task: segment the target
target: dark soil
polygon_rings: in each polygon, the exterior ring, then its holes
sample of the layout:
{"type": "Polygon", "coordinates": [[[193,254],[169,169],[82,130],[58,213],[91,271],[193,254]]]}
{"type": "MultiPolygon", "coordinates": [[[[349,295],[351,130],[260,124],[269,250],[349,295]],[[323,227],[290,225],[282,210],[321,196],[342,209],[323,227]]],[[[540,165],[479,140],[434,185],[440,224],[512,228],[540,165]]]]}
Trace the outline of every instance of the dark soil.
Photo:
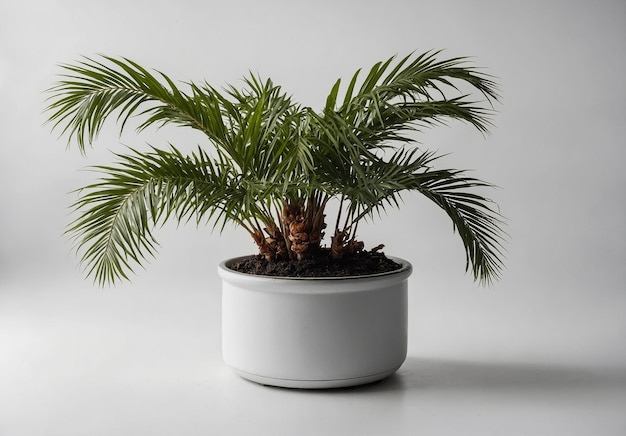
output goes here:
{"type": "Polygon", "coordinates": [[[373,252],[363,251],[339,260],[332,259],[328,250],[321,250],[318,255],[306,260],[298,261],[282,261],[268,262],[262,255],[254,255],[246,257],[239,261],[226,265],[231,269],[235,271],[249,274],[258,275],[288,277],[337,277],[358,276],[390,272],[401,268],[401,265],[388,258],[381,252],[373,252]]]}

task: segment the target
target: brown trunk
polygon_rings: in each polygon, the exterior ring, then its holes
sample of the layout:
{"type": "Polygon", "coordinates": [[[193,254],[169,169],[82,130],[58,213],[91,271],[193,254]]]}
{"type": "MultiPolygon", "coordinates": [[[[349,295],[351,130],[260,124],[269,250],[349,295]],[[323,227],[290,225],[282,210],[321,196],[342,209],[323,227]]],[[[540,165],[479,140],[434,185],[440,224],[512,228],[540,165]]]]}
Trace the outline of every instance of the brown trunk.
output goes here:
{"type": "Polygon", "coordinates": [[[259,249],[259,253],[264,256],[267,261],[274,261],[288,258],[288,251],[283,234],[277,225],[273,223],[268,223],[264,229],[268,236],[265,235],[258,227],[252,236],[259,249]]]}
{"type": "Polygon", "coordinates": [[[308,258],[313,253],[319,249],[323,235],[323,230],[326,226],[324,219],[324,204],[319,202],[314,198],[309,198],[305,205],[303,199],[299,199],[296,203],[285,203],[282,210],[283,227],[288,233],[287,237],[290,254],[293,253],[290,257],[300,260],[308,258]]]}
{"type": "Polygon", "coordinates": [[[252,236],[259,249],[259,253],[264,256],[266,260],[271,262],[276,260],[276,245],[272,239],[265,236],[261,229],[256,229],[252,236]]]}
{"type": "MultiPolygon", "coordinates": [[[[364,244],[362,241],[358,241],[353,238],[346,242],[346,232],[344,231],[336,230],[335,233],[331,239],[331,254],[332,258],[337,260],[342,258],[346,255],[351,255],[360,252],[364,249],[364,244]]],[[[377,247],[377,251],[383,247],[377,247]]]]}
{"type": "Polygon", "coordinates": [[[343,257],[344,247],[344,242],[345,232],[340,231],[335,229],[335,233],[331,239],[331,257],[334,259],[340,259],[343,257]]]}

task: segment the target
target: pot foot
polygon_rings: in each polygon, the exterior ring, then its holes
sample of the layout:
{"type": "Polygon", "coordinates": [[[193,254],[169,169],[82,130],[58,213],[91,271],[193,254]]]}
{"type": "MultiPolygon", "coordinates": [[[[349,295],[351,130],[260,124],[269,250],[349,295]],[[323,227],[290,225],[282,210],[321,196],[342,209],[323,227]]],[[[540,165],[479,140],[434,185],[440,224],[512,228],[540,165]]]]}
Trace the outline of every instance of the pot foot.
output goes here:
{"type": "Polygon", "coordinates": [[[261,385],[267,386],[297,389],[327,389],[351,387],[372,383],[385,379],[395,373],[400,367],[394,369],[371,375],[351,378],[347,378],[323,380],[309,380],[287,379],[268,377],[250,373],[232,368],[236,374],[245,379],[261,385]]]}

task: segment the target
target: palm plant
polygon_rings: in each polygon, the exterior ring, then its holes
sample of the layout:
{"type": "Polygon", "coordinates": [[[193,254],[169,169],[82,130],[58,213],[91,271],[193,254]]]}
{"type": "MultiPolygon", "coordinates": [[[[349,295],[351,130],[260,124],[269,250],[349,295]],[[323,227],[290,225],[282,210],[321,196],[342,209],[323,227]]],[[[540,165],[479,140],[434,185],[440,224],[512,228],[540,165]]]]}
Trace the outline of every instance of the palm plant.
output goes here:
{"type": "Polygon", "coordinates": [[[152,126],[176,125],[195,129],[205,134],[212,147],[198,146],[196,151],[185,155],[171,144],[166,148],[128,149],[113,166],[96,167],[103,175],[98,181],[79,190],[79,196],[73,207],[79,215],[68,227],[88,275],[101,284],[128,277],[133,268],[155,253],[157,244],[152,229],[167,220],[209,222],[221,228],[232,222],[248,232],[267,261],[305,259],[319,254],[326,226],[325,217],[330,200],[337,209],[328,249],[335,260],[363,250],[365,245],[356,239],[359,223],[388,207],[398,207],[402,191],[418,191],[441,207],[449,216],[464,245],[467,261],[466,269],[472,271],[475,280],[486,283],[497,277],[502,266],[502,219],[489,200],[476,192],[476,188],[492,186],[459,170],[432,168],[439,155],[415,147],[414,131],[451,120],[465,121],[484,133],[490,127],[491,103],[498,100],[496,85],[489,76],[468,65],[465,57],[437,61],[438,51],[377,62],[365,75],[359,69],[344,87],[340,79],[333,85],[321,112],[296,103],[274,83],[249,74],[240,90],[232,85],[220,90],[207,83],[187,83],[184,90],[165,74],[151,71],[126,58],[85,58],[77,63],[63,65],[64,74],[49,91],[49,122],[84,152],[95,141],[106,120],[115,116],[121,133],[130,117],[139,117],[138,132],[152,126]],[[482,98],[476,103],[460,87],[476,91],[482,98]]]}

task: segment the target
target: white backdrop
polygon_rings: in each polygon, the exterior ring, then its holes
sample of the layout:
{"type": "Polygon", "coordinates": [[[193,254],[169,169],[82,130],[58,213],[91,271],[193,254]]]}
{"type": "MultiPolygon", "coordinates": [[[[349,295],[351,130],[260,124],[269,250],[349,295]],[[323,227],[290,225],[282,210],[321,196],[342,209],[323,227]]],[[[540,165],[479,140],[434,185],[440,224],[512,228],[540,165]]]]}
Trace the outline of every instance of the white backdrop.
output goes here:
{"type": "MultiPolygon", "coordinates": [[[[159,256],[136,275],[131,283],[100,291],[82,278],[70,242],[62,235],[73,196],[67,193],[94,178],[82,168],[110,162],[119,145],[163,144],[194,145],[202,139],[179,129],[120,137],[108,129],[85,159],[43,125],[44,90],[54,82],[58,64],[97,54],[126,56],[181,81],[206,79],[214,85],[236,82],[250,70],[271,78],[308,106],[320,107],[335,80],[392,55],[445,48],[444,56],[474,56],[476,64],[498,77],[503,97],[492,133],[485,137],[461,124],[433,130],[420,137],[425,146],[453,154],[444,161],[452,167],[471,168],[476,176],[500,186],[492,195],[509,221],[509,252],[503,279],[490,289],[480,288],[465,274],[462,246],[443,213],[419,197],[407,194],[402,211],[393,210],[360,232],[369,247],[384,242],[387,253],[409,259],[416,269],[411,282],[411,336],[403,386],[430,372],[435,384],[449,389],[540,388],[542,384],[557,390],[569,382],[567,368],[601,368],[622,378],[606,384],[624,387],[626,359],[626,183],[624,139],[626,135],[626,4],[622,1],[462,1],[423,2],[410,0],[227,1],[87,0],[11,0],[0,5],[0,435],[41,434],[93,434],[94,422],[107,434],[159,434],[156,429],[187,429],[186,434],[206,434],[201,417],[207,405],[200,393],[194,402],[175,387],[175,379],[230,392],[229,379],[219,360],[219,283],[214,266],[223,258],[254,252],[254,246],[243,232],[228,228],[222,236],[205,228],[166,226],[156,233],[162,245],[159,256]],[[164,392],[190,406],[149,417],[148,408],[162,410],[173,405],[156,399],[149,390],[128,391],[136,380],[166,381],[164,392]],[[130,416],[123,405],[141,412],[130,416]],[[76,409],[84,419],[72,422],[76,409]]],[[[557,431],[567,422],[582,433],[603,427],[607,434],[619,434],[626,426],[615,397],[602,397],[595,414],[585,415],[586,402],[545,415],[528,405],[513,405],[490,417],[491,397],[483,398],[485,407],[447,421],[435,407],[419,419],[435,434],[456,422],[480,434],[507,434],[506,415],[532,434],[540,434],[533,422],[557,431]]],[[[265,421],[253,413],[253,418],[230,429],[245,431],[265,421]]],[[[413,429],[411,419],[388,412],[382,416],[413,429]]],[[[214,406],[234,420],[229,404],[214,406]]],[[[255,398],[281,398],[274,389],[255,398]]],[[[288,428],[272,427],[276,435],[288,428]]],[[[361,411],[349,409],[358,420],[361,411]]]]}

